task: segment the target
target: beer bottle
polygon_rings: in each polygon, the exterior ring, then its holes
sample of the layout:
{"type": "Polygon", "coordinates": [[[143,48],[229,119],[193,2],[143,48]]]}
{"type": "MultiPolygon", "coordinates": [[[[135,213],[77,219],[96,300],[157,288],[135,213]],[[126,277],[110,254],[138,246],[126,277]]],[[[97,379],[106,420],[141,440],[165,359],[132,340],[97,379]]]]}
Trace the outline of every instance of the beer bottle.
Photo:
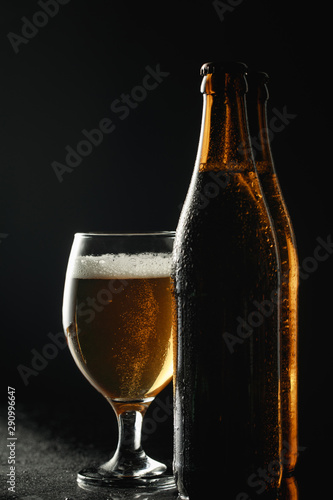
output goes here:
{"type": "Polygon", "coordinates": [[[245,102],[246,82],[245,78],[246,66],[241,63],[206,63],[202,68],[203,117],[197,157],[191,182],[176,231],[172,272],[173,293],[175,381],[174,388],[174,473],[181,498],[222,498],[225,493],[227,498],[251,498],[254,493],[272,491],[279,486],[281,475],[280,457],[281,445],[279,377],[279,260],[274,233],[255,169],[248,133],[245,102]]]}
{"type": "Polygon", "coordinates": [[[281,460],[285,471],[290,472],[296,467],[298,443],[297,438],[298,433],[297,410],[297,343],[298,321],[297,312],[299,272],[296,246],[294,232],[288,211],[281,192],[272,157],[270,146],[270,132],[267,122],[267,102],[269,97],[267,85],[269,79],[266,73],[259,72],[252,75],[249,83],[253,84],[253,101],[256,105],[256,110],[250,110],[250,130],[253,135],[253,149],[257,171],[266,202],[274,224],[281,263],[281,307],[280,311],[281,375],[281,413],[282,435],[282,451],[281,460]]]}

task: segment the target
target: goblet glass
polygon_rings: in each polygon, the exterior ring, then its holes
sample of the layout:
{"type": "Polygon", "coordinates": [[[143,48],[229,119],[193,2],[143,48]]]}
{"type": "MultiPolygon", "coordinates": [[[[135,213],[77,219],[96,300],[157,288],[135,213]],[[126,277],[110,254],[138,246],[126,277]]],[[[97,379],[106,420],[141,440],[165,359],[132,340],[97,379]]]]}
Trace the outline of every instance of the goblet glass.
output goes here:
{"type": "Polygon", "coordinates": [[[170,271],[174,232],[124,234],[80,233],[75,235],[67,269],[63,305],[63,324],[70,351],[78,367],[91,384],[109,401],[118,419],[119,438],[116,452],[109,461],[95,468],[85,468],[77,474],[77,481],[82,486],[120,484],[152,485],[157,484],[162,488],[174,485],[172,478],[164,474],[167,466],[148,457],[141,447],[141,433],[143,416],[153,399],[172,380],[172,336],[170,271]]]}

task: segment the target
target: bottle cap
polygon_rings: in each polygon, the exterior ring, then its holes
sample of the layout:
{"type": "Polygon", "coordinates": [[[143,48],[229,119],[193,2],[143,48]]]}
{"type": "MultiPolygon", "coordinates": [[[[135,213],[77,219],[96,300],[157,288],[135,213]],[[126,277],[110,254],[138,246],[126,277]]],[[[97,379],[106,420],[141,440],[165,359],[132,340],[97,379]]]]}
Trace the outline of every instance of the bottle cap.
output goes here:
{"type": "Polygon", "coordinates": [[[201,68],[201,76],[203,76],[203,80],[201,86],[201,92],[208,95],[223,92],[226,87],[226,76],[228,75],[239,82],[234,84],[236,85],[228,86],[230,92],[232,86],[235,90],[246,93],[247,89],[245,78],[247,71],[247,65],[241,62],[207,62],[201,68]]]}
{"type": "Polygon", "coordinates": [[[268,74],[266,72],[262,71],[249,71],[247,75],[247,79],[250,81],[256,82],[258,84],[264,84],[268,83],[270,79],[268,74]]]}
{"type": "Polygon", "coordinates": [[[261,71],[257,71],[259,72],[256,72],[257,77],[260,83],[265,84],[269,82],[269,75],[265,72],[261,71]]]}
{"type": "Polygon", "coordinates": [[[264,101],[268,100],[269,96],[267,85],[269,81],[269,76],[266,72],[260,71],[252,71],[247,75],[247,79],[250,91],[252,90],[257,92],[257,96],[259,100],[264,101]]]}
{"type": "Polygon", "coordinates": [[[201,76],[205,76],[209,74],[219,74],[223,73],[238,74],[243,74],[247,73],[248,68],[246,64],[241,62],[208,62],[203,64],[200,71],[201,76]]]}

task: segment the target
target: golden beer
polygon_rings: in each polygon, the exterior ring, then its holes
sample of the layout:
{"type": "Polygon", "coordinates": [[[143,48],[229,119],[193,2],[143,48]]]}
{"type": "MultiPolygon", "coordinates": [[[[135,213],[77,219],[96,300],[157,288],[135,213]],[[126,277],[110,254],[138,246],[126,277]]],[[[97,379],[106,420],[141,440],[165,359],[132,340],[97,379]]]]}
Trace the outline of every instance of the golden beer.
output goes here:
{"type": "Polygon", "coordinates": [[[72,300],[64,315],[67,326],[66,330],[69,348],[76,363],[89,382],[108,399],[122,401],[131,401],[152,398],[165,387],[172,377],[171,308],[170,277],[170,254],[115,255],[109,254],[104,256],[91,256],[79,257],[73,265],[71,287],[68,293],[72,300]]]}

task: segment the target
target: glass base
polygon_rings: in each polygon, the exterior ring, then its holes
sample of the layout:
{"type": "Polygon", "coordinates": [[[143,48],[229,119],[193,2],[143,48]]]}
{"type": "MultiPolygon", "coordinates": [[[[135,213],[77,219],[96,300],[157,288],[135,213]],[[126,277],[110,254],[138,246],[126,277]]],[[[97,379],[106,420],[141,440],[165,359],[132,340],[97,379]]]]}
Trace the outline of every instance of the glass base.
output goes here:
{"type": "Polygon", "coordinates": [[[152,461],[161,466],[158,470],[146,474],[141,476],[120,476],[104,470],[100,467],[92,467],[81,470],[77,475],[77,483],[81,488],[92,491],[96,489],[96,487],[111,487],[117,489],[143,489],[146,491],[144,492],[162,490],[176,490],[175,482],[172,474],[168,474],[164,465],[158,462],[152,461]]]}

